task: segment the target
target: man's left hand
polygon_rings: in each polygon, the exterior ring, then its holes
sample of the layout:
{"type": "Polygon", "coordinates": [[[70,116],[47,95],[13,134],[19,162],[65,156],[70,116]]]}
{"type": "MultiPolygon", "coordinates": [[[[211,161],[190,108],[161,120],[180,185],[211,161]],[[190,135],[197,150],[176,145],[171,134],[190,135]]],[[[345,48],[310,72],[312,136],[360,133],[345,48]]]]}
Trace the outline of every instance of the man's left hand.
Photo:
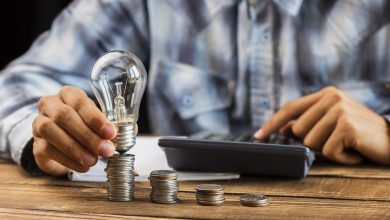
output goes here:
{"type": "Polygon", "coordinates": [[[390,130],[384,118],[363,105],[353,100],[345,95],[339,90],[333,87],[327,87],[316,93],[311,94],[286,104],[268,121],[254,134],[257,139],[263,139],[267,137],[278,130],[284,135],[293,135],[303,140],[304,145],[316,150],[321,150],[324,156],[335,161],[346,164],[356,164],[362,161],[361,155],[379,163],[386,164],[390,164],[390,130]]]}

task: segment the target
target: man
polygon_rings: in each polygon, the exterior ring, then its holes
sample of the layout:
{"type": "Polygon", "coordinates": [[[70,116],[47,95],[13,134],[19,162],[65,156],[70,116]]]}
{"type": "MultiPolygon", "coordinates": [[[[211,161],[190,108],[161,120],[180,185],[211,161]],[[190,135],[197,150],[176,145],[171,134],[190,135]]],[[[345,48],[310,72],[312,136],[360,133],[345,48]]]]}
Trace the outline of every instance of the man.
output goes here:
{"type": "Polygon", "coordinates": [[[112,50],[125,50],[136,54],[144,63],[149,64],[148,104],[151,127],[155,134],[188,134],[203,130],[219,132],[255,132],[255,137],[260,139],[280,130],[281,134],[297,136],[310,148],[321,150],[324,156],[341,163],[357,164],[365,157],[382,164],[390,164],[390,133],[386,118],[390,115],[389,57],[389,32],[387,26],[390,12],[388,0],[335,0],[331,1],[273,0],[227,0],[223,1],[177,0],[118,0],[96,1],[80,0],[73,3],[59,15],[50,30],[39,37],[28,52],[8,66],[1,75],[0,82],[1,111],[0,136],[0,150],[3,156],[9,156],[31,173],[40,170],[53,175],[64,175],[69,168],[82,172],[86,171],[96,163],[98,155],[107,157],[113,154],[114,148],[110,140],[116,136],[115,129],[90,98],[89,73],[95,61],[106,52],[112,50]]]}

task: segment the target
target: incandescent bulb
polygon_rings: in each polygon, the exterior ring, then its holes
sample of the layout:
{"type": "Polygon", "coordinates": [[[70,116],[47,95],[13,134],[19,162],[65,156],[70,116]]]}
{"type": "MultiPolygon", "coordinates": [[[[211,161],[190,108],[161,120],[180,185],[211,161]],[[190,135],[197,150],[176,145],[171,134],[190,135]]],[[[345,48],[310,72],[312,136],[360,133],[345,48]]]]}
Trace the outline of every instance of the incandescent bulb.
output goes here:
{"type": "Polygon", "coordinates": [[[135,146],[136,124],[138,117],[140,104],[147,82],[147,77],[145,68],[140,60],[133,54],[122,51],[112,51],[107,53],[97,60],[92,70],[90,79],[93,91],[105,116],[117,127],[117,137],[113,140],[116,149],[119,153],[123,153],[135,146]]]}

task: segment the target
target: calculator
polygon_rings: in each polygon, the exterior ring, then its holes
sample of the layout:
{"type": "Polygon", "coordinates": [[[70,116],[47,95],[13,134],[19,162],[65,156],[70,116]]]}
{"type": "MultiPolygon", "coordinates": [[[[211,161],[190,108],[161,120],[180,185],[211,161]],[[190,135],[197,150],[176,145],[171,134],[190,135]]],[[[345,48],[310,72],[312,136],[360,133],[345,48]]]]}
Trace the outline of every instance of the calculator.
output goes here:
{"type": "Polygon", "coordinates": [[[298,140],[277,134],[271,135],[267,140],[257,140],[252,135],[246,134],[225,134],[206,132],[201,132],[193,135],[184,137],[174,136],[163,137],[159,139],[158,144],[164,150],[169,166],[179,171],[194,171],[217,172],[234,172],[246,175],[267,176],[274,176],[294,178],[302,178],[306,176],[315,158],[314,152],[304,145],[298,140]]]}

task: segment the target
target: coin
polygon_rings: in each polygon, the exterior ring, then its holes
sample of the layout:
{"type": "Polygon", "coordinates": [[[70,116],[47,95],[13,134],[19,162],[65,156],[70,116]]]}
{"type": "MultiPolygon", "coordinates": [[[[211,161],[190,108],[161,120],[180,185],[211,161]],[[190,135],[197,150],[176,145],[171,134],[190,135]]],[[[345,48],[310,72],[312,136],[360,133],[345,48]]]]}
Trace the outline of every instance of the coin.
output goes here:
{"type": "Polygon", "coordinates": [[[240,201],[242,205],[246,206],[250,206],[254,207],[257,206],[265,206],[269,204],[269,202],[267,196],[263,195],[251,194],[240,195],[240,201]]]}
{"type": "Polygon", "coordinates": [[[108,158],[107,162],[107,166],[104,171],[107,173],[107,196],[108,200],[113,201],[130,201],[134,199],[134,171],[133,173],[135,156],[131,154],[115,154],[111,157],[108,158]]]}
{"type": "Polygon", "coordinates": [[[177,172],[170,170],[156,170],[151,172],[149,178],[152,189],[150,195],[151,202],[152,201],[158,203],[168,204],[177,203],[178,201],[177,194],[179,190],[179,185],[177,179],[178,175],[177,172]]]}
{"type": "Polygon", "coordinates": [[[196,199],[198,204],[201,205],[212,206],[221,205],[225,202],[223,187],[219,185],[215,184],[200,184],[195,187],[196,191],[196,199]]]}
{"type": "Polygon", "coordinates": [[[176,177],[176,179],[178,175],[176,171],[170,170],[155,170],[151,172],[150,175],[150,176],[154,177],[158,177],[169,176],[176,177]]]}
{"type": "Polygon", "coordinates": [[[223,187],[219,185],[215,184],[199,184],[201,185],[197,185],[195,189],[198,191],[209,192],[214,192],[223,191],[223,187]]]}

